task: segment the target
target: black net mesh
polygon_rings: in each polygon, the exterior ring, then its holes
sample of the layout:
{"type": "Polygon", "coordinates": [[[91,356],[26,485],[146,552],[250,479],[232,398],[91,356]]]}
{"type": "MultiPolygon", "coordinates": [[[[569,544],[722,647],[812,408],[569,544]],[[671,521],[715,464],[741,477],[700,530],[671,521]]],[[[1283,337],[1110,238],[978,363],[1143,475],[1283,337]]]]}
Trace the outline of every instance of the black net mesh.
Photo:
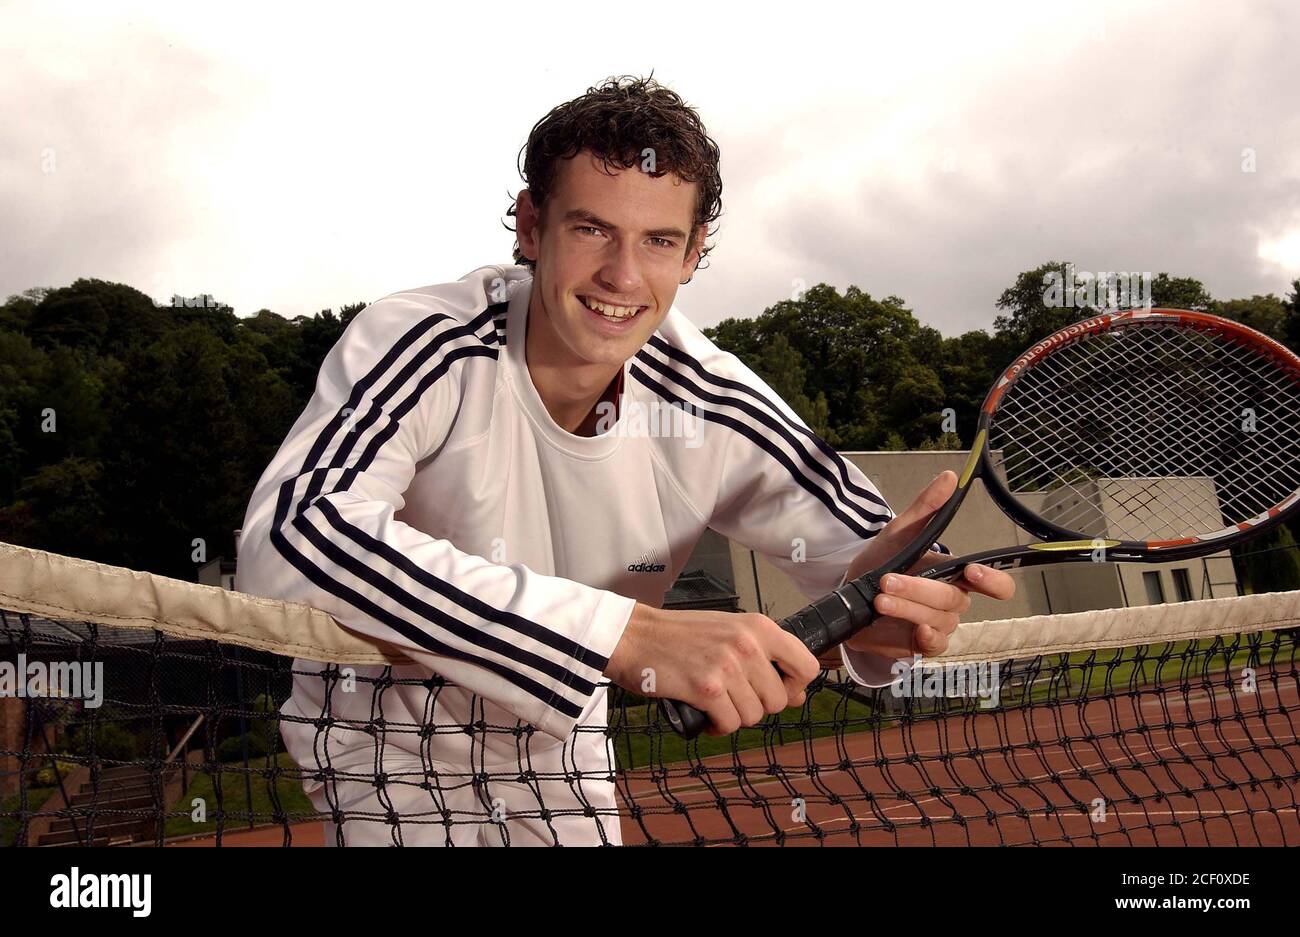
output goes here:
{"type": "Polygon", "coordinates": [[[2,613],[0,622],[0,690],[0,777],[0,842],[6,845],[103,844],[605,844],[1193,844],[1298,844],[1297,630],[1272,631],[920,669],[895,689],[869,690],[824,672],[803,705],[727,738],[684,742],[659,720],[654,703],[614,688],[608,699],[608,729],[581,729],[562,744],[524,723],[449,722],[440,708],[441,679],[410,677],[400,668],[314,664],[209,640],[190,640],[150,631],[2,613]],[[295,678],[318,684],[324,703],[313,713],[288,704],[295,678]],[[336,694],[359,694],[369,719],[336,718],[336,694]]]}

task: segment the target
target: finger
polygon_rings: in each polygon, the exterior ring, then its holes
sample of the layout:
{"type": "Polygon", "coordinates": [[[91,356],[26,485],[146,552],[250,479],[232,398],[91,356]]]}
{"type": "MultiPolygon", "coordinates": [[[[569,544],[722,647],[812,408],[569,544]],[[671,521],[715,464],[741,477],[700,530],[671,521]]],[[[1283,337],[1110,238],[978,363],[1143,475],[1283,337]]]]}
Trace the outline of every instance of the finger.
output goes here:
{"type": "MultiPolygon", "coordinates": [[[[977,592],[999,600],[1004,600],[1013,597],[1016,589],[1014,578],[1008,573],[985,565],[972,563],[964,567],[962,576],[952,581],[952,585],[962,589],[977,592]]],[[[909,575],[917,576],[934,567],[951,561],[952,557],[931,550],[908,570],[909,575]]]]}
{"type": "Polygon", "coordinates": [[[927,625],[918,625],[903,619],[886,618],[877,620],[896,624],[905,637],[883,646],[877,643],[862,649],[893,659],[910,659],[914,656],[933,657],[947,650],[949,643],[949,636],[927,625]]]}
{"type": "Polygon", "coordinates": [[[804,687],[817,676],[821,669],[821,664],[808,648],[795,636],[786,631],[779,629],[773,632],[773,639],[769,651],[771,660],[775,661],[785,676],[796,681],[802,681],[799,686],[804,687]]]}
{"type": "Polygon", "coordinates": [[[877,601],[884,599],[893,606],[892,616],[914,624],[915,628],[912,635],[912,643],[916,652],[928,656],[939,653],[947,648],[949,638],[956,628],[957,618],[954,613],[940,611],[907,600],[881,596],[877,601]]]}
{"type": "Polygon", "coordinates": [[[752,673],[747,674],[751,688],[766,714],[780,713],[789,705],[792,694],[787,690],[789,677],[787,677],[770,662],[764,661],[757,666],[752,673]]]}
{"type": "Polygon", "coordinates": [[[950,561],[954,558],[950,555],[941,553],[935,550],[929,550],[913,564],[911,568],[907,570],[907,574],[912,575],[919,575],[933,567],[950,561]]]}
{"type": "Polygon", "coordinates": [[[742,726],[752,726],[761,721],[767,713],[762,701],[749,683],[741,681],[736,683],[730,687],[729,694],[732,702],[739,716],[742,726]]]}
{"type": "Polygon", "coordinates": [[[742,727],[742,719],[729,694],[718,699],[710,701],[707,707],[698,707],[708,716],[709,722],[705,730],[706,734],[714,736],[723,736],[730,735],[742,727]]]}
{"type": "Polygon", "coordinates": [[[911,658],[914,653],[912,641],[915,627],[912,623],[889,617],[883,616],[877,618],[870,626],[844,642],[850,649],[877,654],[894,659],[911,658]]]}
{"type": "Polygon", "coordinates": [[[932,515],[947,502],[957,487],[957,475],[949,469],[938,475],[913,501],[905,510],[890,521],[878,536],[884,536],[892,540],[909,540],[919,534],[932,515]]]}
{"type": "Polygon", "coordinates": [[[784,676],[782,678],[788,702],[788,706],[797,707],[803,706],[807,698],[805,685],[802,685],[795,679],[784,676]]]}
{"type": "Polygon", "coordinates": [[[881,593],[877,595],[873,603],[874,607],[879,614],[897,618],[941,631],[945,636],[952,633],[959,621],[957,613],[951,610],[934,608],[921,602],[881,593]]]}
{"type": "Polygon", "coordinates": [[[884,593],[894,596],[909,599],[936,609],[949,611],[960,614],[969,609],[971,601],[969,595],[955,584],[899,574],[889,574],[882,578],[881,588],[884,593]]]}
{"type": "Polygon", "coordinates": [[[932,657],[943,653],[948,648],[951,632],[946,632],[923,625],[917,625],[913,633],[913,644],[915,652],[924,657],[932,657]]]}
{"type": "Polygon", "coordinates": [[[965,567],[962,579],[953,584],[965,587],[984,595],[1001,600],[1011,599],[1015,592],[1015,581],[1008,573],[979,564],[970,564],[965,567]]]}

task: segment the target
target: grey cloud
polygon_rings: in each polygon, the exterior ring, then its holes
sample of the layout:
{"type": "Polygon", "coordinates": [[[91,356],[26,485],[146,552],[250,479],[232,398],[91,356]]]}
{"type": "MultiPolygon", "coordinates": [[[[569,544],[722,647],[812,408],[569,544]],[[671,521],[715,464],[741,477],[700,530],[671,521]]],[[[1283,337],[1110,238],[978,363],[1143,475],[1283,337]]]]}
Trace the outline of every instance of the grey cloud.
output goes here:
{"type": "Polygon", "coordinates": [[[127,42],[84,50],[85,77],[75,77],[42,67],[39,53],[5,63],[13,83],[3,93],[8,109],[22,119],[6,122],[0,141],[0,200],[6,205],[4,230],[0,237],[0,296],[35,286],[61,286],[81,276],[122,280],[143,290],[168,286],[159,275],[169,246],[200,234],[209,216],[202,189],[187,183],[187,168],[201,163],[214,141],[208,126],[238,85],[218,89],[215,63],[147,31],[135,29],[127,42]]]}
{"type": "MultiPolygon", "coordinates": [[[[1200,277],[1219,298],[1283,291],[1300,270],[1285,271],[1257,259],[1258,237],[1300,227],[1300,119],[1291,89],[1300,87],[1300,67],[1289,46],[1300,18],[1276,3],[1262,16],[1241,19],[1229,33],[1210,22],[1190,31],[1154,15],[1107,23],[1107,41],[1084,46],[1050,70],[1029,62],[1008,62],[995,81],[968,89],[953,75],[954,105],[936,116],[926,136],[906,141],[921,169],[918,182],[901,173],[863,174],[855,190],[831,197],[796,193],[768,217],[747,219],[751,230],[722,232],[715,269],[700,274],[697,290],[681,302],[701,325],[712,324],[738,308],[756,311],[788,294],[790,278],[858,285],[875,296],[900,295],[929,323],[950,334],[990,324],[996,299],[1018,273],[1053,259],[1071,259],[1083,270],[1147,270],[1200,277]],[[1256,172],[1242,173],[1242,151],[1249,146],[1256,152],[1256,172]],[[953,172],[943,173],[941,156],[952,149],[953,172]],[[723,242],[729,235],[743,243],[729,254],[723,242]],[[762,262],[741,261],[746,244],[762,262]]],[[[749,135],[726,159],[759,166],[785,131],[775,127],[767,141],[749,135]]]]}

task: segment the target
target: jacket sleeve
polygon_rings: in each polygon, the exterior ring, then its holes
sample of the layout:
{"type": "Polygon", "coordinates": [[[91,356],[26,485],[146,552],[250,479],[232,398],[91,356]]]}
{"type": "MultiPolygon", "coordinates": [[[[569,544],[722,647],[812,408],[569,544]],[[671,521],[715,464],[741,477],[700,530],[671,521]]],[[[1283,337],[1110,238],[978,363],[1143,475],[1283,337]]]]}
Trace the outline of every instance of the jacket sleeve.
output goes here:
{"type": "MultiPolygon", "coordinates": [[[[732,424],[726,446],[717,505],[709,526],[760,554],[790,576],[809,601],[819,598],[844,584],[849,566],[868,541],[895,515],[885,499],[858,467],[838,454],[818,436],[758,377],[737,361],[731,366],[740,369],[743,383],[751,389],[754,406],[732,424]]],[[[889,686],[907,672],[890,658],[840,647],[844,665],[855,682],[872,687],[889,686]]]]}
{"type": "MultiPolygon", "coordinates": [[[[395,519],[419,462],[433,455],[449,433],[460,400],[457,379],[468,358],[497,354],[491,307],[480,297],[478,309],[453,317],[426,295],[398,294],[366,307],[352,322],[324,361],[313,396],[254,490],[242,531],[236,583],[240,591],[313,605],[332,615],[342,627],[390,643],[447,679],[495,702],[556,738],[567,737],[597,690],[601,675],[633,609],[635,600],[558,577],[540,575],[524,566],[495,564],[395,519]]],[[[456,479],[446,479],[452,497],[456,479]]]]}

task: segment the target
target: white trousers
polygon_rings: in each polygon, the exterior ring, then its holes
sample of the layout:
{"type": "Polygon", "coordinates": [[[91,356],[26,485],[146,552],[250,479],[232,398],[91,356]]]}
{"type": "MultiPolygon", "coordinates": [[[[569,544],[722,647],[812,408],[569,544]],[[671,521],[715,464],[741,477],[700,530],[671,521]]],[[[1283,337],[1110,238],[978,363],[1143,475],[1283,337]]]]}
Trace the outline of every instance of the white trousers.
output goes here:
{"type": "Polygon", "coordinates": [[[362,779],[330,780],[309,795],[319,812],[340,814],[341,822],[325,822],[325,844],[331,846],[461,846],[622,845],[614,783],[589,779],[505,781],[492,777],[481,783],[464,782],[452,787],[431,783],[426,790],[419,760],[396,771],[386,763],[390,778],[383,783],[362,779]]]}

